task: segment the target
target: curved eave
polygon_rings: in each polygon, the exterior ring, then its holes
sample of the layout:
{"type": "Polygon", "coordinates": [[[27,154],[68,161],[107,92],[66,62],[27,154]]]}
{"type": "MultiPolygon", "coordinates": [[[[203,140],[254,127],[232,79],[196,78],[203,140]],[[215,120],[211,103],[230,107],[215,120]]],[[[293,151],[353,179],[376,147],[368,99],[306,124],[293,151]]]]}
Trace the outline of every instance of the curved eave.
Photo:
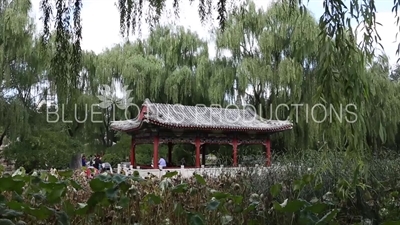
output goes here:
{"type": "MultiPolygon", "coordinates": [[[[140,120],[140,122],[138,121],[136,126],[132,128],[122,128],[116,127],[114,127],[119,125],[112,124],[115,123],[114,121],[111,125],[110,124],[110,128],[113,130],[123,132],[128,132],[136,130],[138,130],[142,127],[143,123],[143,120],[140,120]]],[[[116,121],[116,122],[120,122],[121,121],[116,121]]]]}
{"type": "Polygon", "coordinates": [[[290,124],[270,128],[260,127],[261,128],[249,127],[244,127],[222,126],[203,125],[195,126],[180,126],[178,123],[177,125],[162,123],[157,121],[151,120],[149,120],[151,123],[157,125],[169,128],[179,129],[196,130],[212,130],[233,131],[244,131],[265,132],[279,132],[292,129],[294,125],[290,124]]]}
{"type": "Polygon", "coordinates": [[[156,125],[167,128],[175,129],[198,130],[210,130],[231,131],[258,132],[271,133],[282,132],[287,130],[291,130],[293,128],[293,124],[287,124],[275,127],[270,128],[260,127],[259,128],[253,127],[247,127],[239,128],[241,127],[223,126],[224,127],[218,126],[203,125],[197,126],[180,126],[178,123],[177,125],[159,122],[159,121],[148,119],[144,120],[141,120],[137,127],[126,129],[120,128],[116,128],[111,125],[111,129],[118,131],[125,132],[131,132],[139,130],[142,126],[144,121],[145,122],[150,123],[156,125]]]}

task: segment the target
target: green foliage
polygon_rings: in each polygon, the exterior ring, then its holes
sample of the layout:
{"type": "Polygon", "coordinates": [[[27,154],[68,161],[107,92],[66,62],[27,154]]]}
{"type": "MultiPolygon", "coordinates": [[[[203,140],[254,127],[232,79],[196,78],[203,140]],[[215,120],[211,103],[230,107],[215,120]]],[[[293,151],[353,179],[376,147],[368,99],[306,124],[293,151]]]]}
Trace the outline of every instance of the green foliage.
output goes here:
{"type": "Polygon", "coordinates": [[[125,161],[125,157],[123,158],[118,157],[116,154],[110,153],[106,153],[106,154],[102,156],[102,160],[103,162],[107,162],[114,166],[120,163],[125,161]]]}
{"type": "Polygon", "coordinates": [[[267,224],[346,224],[365,223],[369,220],[378,224],[387,224],[394,221],[400,221],[397,198],[399,190],[396,181],[391,182],[387,178],[398,178],[398,160],[373,160],[369,163],[356,163],[357,159],[348,161],[343,154],[338,154],[336,158],[325,159],[316,152],[311,151],[304,154],[290,157],[291,164],[283,164],[290,159],[280,158],[282,165],[279,170],[271,169],[260,174],[255,174],[253,169],[245,170],[238,174],[222,174],[216,177],[195,174],[189,179],[181,178],[178,172],[168,172],[160,179],[153,177],[142,178],[137,176],[111,175],[101,175],[89,181],[78,171],[58,171],[27,174],[22,167],[12,174],[3,174],[0,178],[0,209],[1,218],[10,220],[14,224],[18,221],[24,221],[29,224],[37,224],[55,222],[62,224],[91,224],[106,220],[111,224],[125,224],[131,221],[145,225],[157,223],[192,224],[267,224]],[[160,208],[165,209],[154,215],[152,211],[160,208]],[[374,174],[370,177],[366,177],[367,174],[374,174]],[[313,157],[317,157],[318,161],[314,161],[313,157]],[[310,172],[309,165],[313,166],[310,172]]]}
{"type": "Polygon", "coordinates": [[[18,167],[23,166],[26,170],[31,171],[35,169],[63,168],[67,168],[70,162],[71,156],[74,154],[81,153],[83,148],[82,144],[78,140],[72,139],[66,134],[55,133],[54,130],[46,130],[42,129],[39,133],[28,138],[10,145],[4,150],[4,154],[7,159],[15,161],[15,166],[18,167]]]}

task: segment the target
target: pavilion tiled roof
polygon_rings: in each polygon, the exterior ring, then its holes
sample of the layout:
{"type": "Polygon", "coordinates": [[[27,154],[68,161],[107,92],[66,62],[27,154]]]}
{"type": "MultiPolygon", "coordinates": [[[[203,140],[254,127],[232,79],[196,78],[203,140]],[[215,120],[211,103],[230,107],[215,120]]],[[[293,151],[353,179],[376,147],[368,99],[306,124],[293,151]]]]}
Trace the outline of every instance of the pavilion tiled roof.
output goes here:
{"type": "Polygon", "coordinates": [[[111,122],[111,128],[114,130],[127,132],[141,129],[142,123],[148,123],[168,128],[183,129],[219,130],[245,131],[264,132],[278,132],[292,129],[293,125],[291,122],[278,120],[267,120],[262,118],[253,111],[249,109],[243,109],[221,108],[213,107],[187,106],[176,104],[169,104],[153,103],[146,99],[143,104],[141,110],[141,116],[133,120],[117,121],[111,122]]]}

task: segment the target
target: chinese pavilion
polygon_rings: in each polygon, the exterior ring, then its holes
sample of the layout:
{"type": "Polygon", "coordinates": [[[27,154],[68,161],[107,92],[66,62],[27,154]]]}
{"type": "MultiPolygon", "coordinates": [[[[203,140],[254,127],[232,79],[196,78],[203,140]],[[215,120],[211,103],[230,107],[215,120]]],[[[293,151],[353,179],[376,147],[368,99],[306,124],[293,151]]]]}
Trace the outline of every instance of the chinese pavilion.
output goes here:
{"type": "MultiPolygon", "coordinates": [[[[130,159],[131,165],[136,166],[135,157],[135,146],[139,144],[153,144],[153,162],[158,162],[158,149],[160,144],[168,144],[168,157],[167,162],[171,163],[173,144],[180,143],[190,143],[195,145],[195,165],[197,169],[201,166],[200,159],[200,153],[202,148],[202,160],[205,165],[205,149],[201,146],[205,144],[230,144],[233,148],[233,165],[237,167],[237,153],[238,145],[245,144],[260,144],[265,146],[266,150],[266,165],[271,166],[271,153],[270,134],[292,129],[293,124],[288,121],[270,120],[263,119],[250,109],[227,108],[215,107],[187,106],[176,104],[169,104],[153,103],[146,99],[141,107],[139,115],[135,120],[116,121],[111,124],[112,129],[130,134],[132,137],[130,155],[130,159]]],[[[158,163],[154,163],[154,168],[158,168],[158,163]]]]}

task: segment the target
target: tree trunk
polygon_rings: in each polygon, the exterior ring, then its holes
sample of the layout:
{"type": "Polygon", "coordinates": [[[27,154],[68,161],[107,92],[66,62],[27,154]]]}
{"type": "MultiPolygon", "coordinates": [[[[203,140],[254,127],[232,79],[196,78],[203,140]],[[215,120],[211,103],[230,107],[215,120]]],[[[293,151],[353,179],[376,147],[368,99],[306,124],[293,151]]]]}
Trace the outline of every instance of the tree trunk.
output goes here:
{"type": "Polygon", "coordinates": [[[82,166],[81,154],[79,153],[80,154],[76,154],[71,157],[70,168],[70,169],[75,170],[80,169],[82,166]]]}

